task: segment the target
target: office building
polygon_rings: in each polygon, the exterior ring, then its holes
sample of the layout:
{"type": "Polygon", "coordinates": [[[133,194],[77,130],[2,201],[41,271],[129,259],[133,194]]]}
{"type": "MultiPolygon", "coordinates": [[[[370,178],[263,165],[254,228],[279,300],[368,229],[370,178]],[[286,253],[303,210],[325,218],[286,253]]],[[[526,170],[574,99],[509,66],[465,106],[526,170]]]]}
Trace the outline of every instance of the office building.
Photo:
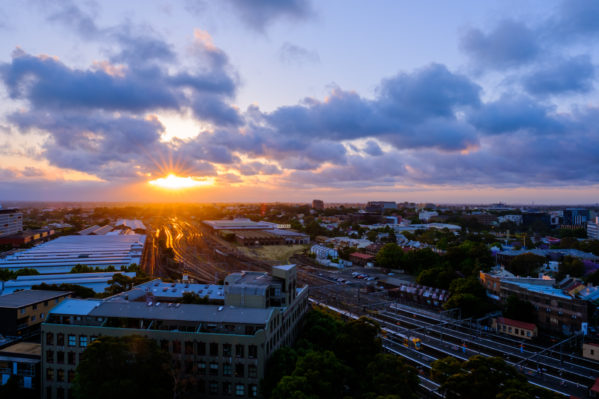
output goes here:
{"type": "Polygon", "coordinates": [[[0,237],[3,237],[13,235],[23,231],[23,217],[21,212],[17,209],[0,209],[0,237]]]}
{"type": "Polygon", "coordinates": [[[596,217],[594,221],[591,221],[587,222],[587,238],[599,240],[599,217],[596,217]]]}
{"type": "Polygon", "coordinates": [[[175,372],[182,378],[192,381],[192,394],[196,397],[259,397],[259,382],[264,376],[266,361],[277,348],[294,343],[302,316],[308,309],[308,287],[297,288],[296,265],[273,266],[272,274],[260,272],[241,272],[227,276],[221,289],[224,293],[224,305],[197,305],[155,301],[153,292],[168,294],[169,288],[165,292],[151,284],[132,291],[102,300],[88,300],[68,299],[53,309],[42,327],[42,397],[49,399],[69,396],[70,385],[81,355],[87,346],[100,336],[142,335],[155,340],[159,346],[172,355],[175,372]]]}
{"type": "Polygon", "coordinates": [[[385,210],[391,209],[396,210],[397,206],[396,202],[392,201],[369,201],[366,206],[365,208],[366,212],[373,213],[380,213],[384,211],[385,210]]]}
{"type": "Polygon", "coordinates": [[[570,226],[580,226],[585,224],[590,218],[590,213],[588,209],[584,208],[566,208],[563,212],[563,225],[570,226]]]}
{"type": "Polygon", "coordinates": [[[11,294],[0,296],[0,334],[7,336],[17,336],[26,337],[35,334],[39,328],[40,323],[44,321],[52,308],[67,298],[71,296],[71,292],[57,291],[33,290],[15,292],[11,294]]]}

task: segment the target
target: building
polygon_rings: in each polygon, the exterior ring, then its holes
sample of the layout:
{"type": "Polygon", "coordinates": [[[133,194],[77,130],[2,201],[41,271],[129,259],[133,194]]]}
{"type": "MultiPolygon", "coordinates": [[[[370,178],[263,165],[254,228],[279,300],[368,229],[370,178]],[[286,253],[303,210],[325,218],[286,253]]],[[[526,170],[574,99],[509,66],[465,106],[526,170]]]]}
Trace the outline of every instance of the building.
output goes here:
{"type": "Polygon", "coordinates": [[[594,221],[591,221],[587,222],[587,237],[590,239],[599,239],[599,217],[596,217],[594,221]]]}
{"type": "Polygon", "coordinates": [[[252,230],[241,230],[237,231],[233,231],[234,236],[237,243],[244,246],[272,245],[284,245],[286,241],[285,237],[271,233],[270,231],[252,230]]]}
{"type": "Polygon", "coordinates": [[[20,336],[24,337],[32,335],[36,333],[40,325],[46,318],[50,310],[55,306],[67,298],[71,296],[71,292],[57,291],[35,290],[29,290],[27,291],[19,291],[11,294],[0,296],[0,334],[7,336],[20,336]]]}
{"type": "Polygon", "coordinates": [[[146,231],[146,227],[142,221],[141,220],[133,219],[119,219],[114,223],[115,228],[119,228],[124,227],[133,230],[137,232],[143,233],[146,231]]]}
{"type": "Polygon", "coordinates": [[[68,299],[52,310],[42,328],[42,398],[51,399],[69,397],[70,384],[81,356],[87,346],[100,336],[142,335],[154,340],[172,355],[176,374],[193,381],[193,394],[199,397],[259,397],[259,382],[264,376],[266,361],[277,348],[294,343],[302,317],[308,308],[308,287],[297,288],[296,265],[273,266],[272,274],[260,272],[244,272],[231,274],[224,280],[224,305],[206,305],[154,302],[145,296],[130,298],[128,292],[102,300],[68,299]]]}
{"type": "Polygon", "coordinates": [[[437,211],[422,211],[420,212],[419,212],[418,216],[420,220],[425,222],[429,222],[431,218],[439,215],[437,211]]]}
{"type": "Polygon", "coordinates": [[[599,361],[599,343],[588,342],[587,343],[583,343],[582,350],[582,355],[583,357],[597,361],[599,361]]]}
{"type": "Polygon", "coordinates": [[[146,236],[144,235],[130,234],[132,235],[81,235],[63,236],[37,246],[8,256],[0,261],[0,268],[15,271],[25,268],[32,268],[43,274],[58,273],[68,273],[76,265],[80,264],[105,269],[111,265],[118,269],[122,267],[140,263],[146,236]]]}
{"type": "Polygon", "coordinates": [[[40,381],[41,344],[29,342],[20,342],[4,348],[0,350],[0,385],[5,385],[11,377],[17,379],[17,383],[20,388],[31,389],[37,389],[40,381]]]}
{"type": "Polygon", "coordinates": [[[406,283],[396,279],[386,278],[385,283],[392,285],[398,285],[398,288],[389,289],[389,294],[390,296],[404,300],[408,302],[436,307],[440,307],[446,302],[449,297],[449,292],[446,290],[421,285],[413,283],[406,283]],[[399,284],[395,284],[395,280],[399,282],[399,284]]]}
{"type": "Polygon", "coordinates": [[[136,272],[98,272],[94,273],[77,273],[55,274],[29,275],[19,276],[14,280],[0,281],[0,296],[9,294],[18,291],[27,290],[31,290],[33,286],[44,284],[52,285],[69,284],[76,284],[93,290],[97,293],[102,293],[109,286],[108,281],[112,279],[114,274],[119,273],[131,278],[136,276],[136,272]]]}
{"type": "Polygon", "coordinates": [[[564,293],[561,289],[546,285],[542,285],[513,279],[511,280],[502,280],[500,290],[500,299],[504,303],[510,295],[514,295],[520,299],[525,300],[531,303],[535,309],[535,323],[542,329],[550,332],[567,335],[573,334],[581,330],[582,324],[588,321],[588,311],[589,303],[583,300],[564,293]]]}
{"type": "Polygon", "coordinates": [[[310,237],[309,235],[292,230],[274,229],[267,231],[271,234],[281,237],[285,240],[285,244],[292,245],[300,244],[302,245],[306,245],[310,243],[310,237]]]}
{"type": "Polygon", "coordinates": [[[264,221],[256,222],[246,218],[238,218],[231,220],[206,220],[201,223],[209,227],[214,231],[223,230],[270,230],[281,227],[278,224],[264,221]]]}
{"type": "Polygon", "coordinates": [[[16,247],[31,243],[48,238],[55,234],[55,229],[37,229],[35,230],[30,230],[22,231],[18,233],[1,237],[0,238],[0,244],[7,244],[16,247]]]}
{"type": "Polygon", "coordinates": [[[544,257],[549,261],[553,260],[556,261],[561,261],[566,256],[577,258],[582,260],[595,261],[599,260],[599,257],[591,253],[575,249],[536,249],[506,250],[497,252],[497,260],[500,265],[508,265],[514,257],[527,253],[531,253],[540,256],[544,257]]]}
{"type": "Polygon", "coordinates": [[[326,259],[330,258],[333,259],[337,259],[338,257],[338,251],[335,249],[320,245],[313,245],[310,250],[310,253],[315,254],[317,259],[326,259]]]}
{"type": "Polygon", "coordinates": [[[113,230],[112,226],[107,225],[103,226],[94,225],[94,226],[89,227],[78,232],[79,235],[104,235],[112,231],[113,230]]]}
{"type": "Polygon", "coordinates": [[[521,225],[523,221],[523,219],[522,215],[518,214],[513,214],[509,215],[498,216],[497,221],[499,223],[511,222],[517,225],[521,225]]]}
{"type": "Polygon", "coordinates": [[[314,199],[312,202],[312,208],[316,210],[324,210],[324,203],[322,200],[314,199]]]}
{"type": "Polygon", "coordinates": [[[563,212],[563,225],[572,226],[581,226],[585,224],[590,218],[590,213],[588,209],[584,208],[566,208],[563,212]]]}
{"type": "Polygon", "coordinates": [[[397,205],[395,201],[369,201],[365,207],[365,211],[371,213],[381,213],[385,210],[391,209],[395,210],[397,209],[397,205]]]}
{"type": "Polygon", "coordinates": [[[550,215],[544,212],[524,212],[522,215],[522,224],[527,227],[534,226],[532,225],[539,226],[543,226],[549,229],[551,221],[550,215]]]}
{"type": "Polygon", "coordinates": [[[513,336],[519,338],[530,340],[534,338],[538,335],[538,330],[536,325],[534,324],[520,321],[502,317],[498,317],[493,319],[492,324],[492,328],[497,332],[513,336]]]}
{"type": "Polygon", "coordinates": [[[350,255],[350,261],[354,264],[365,266],[369,263],[374,262],[375,258],[374,256],[366,254],[364,253],[356,252],[351,254],[350,255]]]}
{"type": "Polygon", "coordinates": [[[16,234],[23,231],[23,220],[22,213],[17,209],[0,209],[0,237],[8,236],[16,234]]]}

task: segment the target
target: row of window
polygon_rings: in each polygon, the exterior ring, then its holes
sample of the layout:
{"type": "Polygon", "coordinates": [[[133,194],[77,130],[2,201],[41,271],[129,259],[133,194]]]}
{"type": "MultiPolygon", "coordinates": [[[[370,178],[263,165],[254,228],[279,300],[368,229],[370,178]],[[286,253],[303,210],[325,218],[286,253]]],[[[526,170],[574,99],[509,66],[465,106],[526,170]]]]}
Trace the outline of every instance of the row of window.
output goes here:
{"type": "MultiPolygon", "coordinates": [[[[233,345],[231,344],[224,344],[186,341],[183,346],[181,341],[176,340],[172,341],[166,340],[161,340],[160,345],[163,350],[173,353],[178,354],[182,353],[183,349],[186,355],[194,355],[205,356],[209,353],[209,356],[219,357],[221,348],[223,357],[228,357],[245,358],[246,354],[246,346],[242,344],[233,345]]],[[[258,347],[255,345],[247,345],[247,358],[254,359],[258,357],[258,347]]]]}
{"type": "MultiPolygon", "coordinates": [[[[222,376],[229,377],[246,377],[246,365],[242,363],[235,363],[234,365],[231,363],[222,363],[222,367],[216,362],[209,362],[209,363],[201,361],[197,363],[197,374],[202,375],[219,376],[219,371],[222,370],[222,376]]],[[[252,378],[257,378],[257,365],[247,365],[247,377],[252,378]]]]}
{"type": "Polygon", "coordinates": [[[65,369],[56,369],[56,374],[54,368],[46,368],[46,382],[65,382],[72,383],[75,377],[75,370],[68,370],[65,374],[65,369]]]}
{"type": "MultiPolygon", "coordinates": [[[[525,336],[529,337],[531,336],[531,332],[528,330],[516,328],[515,327],[513,333],[517,335],[519,335],[518,334],[522,336],[527,335],[525,336]]],[[[510,326],[502,325],[502,331],[505,332],[512,333],[512,327],[510,326]]]]}
{"type": "MultiPolygon", "coordinates": [[[[21,308],[20,311],[21,314],[25,314],[27,307],[23,307],[25,308],[21,308]]],[[[34,304],[30,307],[32,307],[32,310],[37,310],[38,304],[34,304]]],[[[43,306],[47,307],[49,305],[49,301],[44,301],[43,304],[43,306]]],[[[56,305],[59,301],[59,299],[57,297],[55,300],[54,298],[54,302],[56,305]]]]}
{"type": "MultiPolygon", "coordinates": [[[[77,345],[82,348],[86,348],[89,342],[93,342],[97,337],[92,335],[88,341],[88,336],[84,335],[80,335],[78,338],[76,334],[68,334],[67,337],[67,345],[70,347],[76,347],[77,345]]],[[[59,332],[56,336],[56,346],[65,346],[65,334],[59,332]]],[[[46,335],[46,345],[54,345],[55,342],[53,333],[49,332],[46,335]]]]}

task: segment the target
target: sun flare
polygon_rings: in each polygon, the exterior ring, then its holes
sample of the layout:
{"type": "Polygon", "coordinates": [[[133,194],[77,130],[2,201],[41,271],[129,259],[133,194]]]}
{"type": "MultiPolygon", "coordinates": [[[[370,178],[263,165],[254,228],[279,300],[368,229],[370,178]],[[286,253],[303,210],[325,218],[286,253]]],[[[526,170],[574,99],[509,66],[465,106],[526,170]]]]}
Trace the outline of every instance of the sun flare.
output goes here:
{"type": "Polygon", "coordinates": [[[193,188],[197,187],[208,186],[214,184],[214,179],[198,179],[191,176],[185,177],[178,176],[174,174],[170,174],[165,177],[149,181],[149,185],[150,184],[161,188],[174,190],[183,189],[193,188]]]}

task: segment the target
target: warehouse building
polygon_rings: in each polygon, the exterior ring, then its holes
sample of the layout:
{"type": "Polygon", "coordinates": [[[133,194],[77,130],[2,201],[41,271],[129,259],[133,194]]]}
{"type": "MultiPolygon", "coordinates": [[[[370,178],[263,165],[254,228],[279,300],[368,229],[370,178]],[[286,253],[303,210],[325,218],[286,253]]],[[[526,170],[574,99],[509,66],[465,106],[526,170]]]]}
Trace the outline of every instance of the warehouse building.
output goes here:
{"type": "MultiPolygon", "coordinates": [[[[130,295],[131,291],[103,300],[87,300],[69,299],[53,309],[42,327],[42,397],[49,399],[69,397],[70,385],[81,355],[87,346],[100,336],[123,336],[135,334],[151,338],[172,355],[175,371],[180,377],[192,381],[193,395],[200,397],[259,397],[259,382],[264,376],[266,361],[277,348],[292,344],[297,335],[301,318],[308,308],[308,287],[298,288],[295,265],[273,266],[272,274],[257,272],[242,272],[229,275],[221,289],[224,293],[224,305],[199,305],[152,301],[150,296],[130,295]]],[[[149,294],[154,287],[150,284],[141,290],[149,294]]]]}
{"type": "Polygon", "coordinates": [[[140,263],[146,236],[144,235],[130,234],[132,235],[80,235],[64,236],[24,251],[18,252],[0,260],[0,269],[7,269],[11,271],[15,271],[25,268],[32,268],[43,274],[58,273],[68,273],[76,265],[80,264],[105,269],[111,265],[118,269],[122,266],[128,266],[140,263]]]}

